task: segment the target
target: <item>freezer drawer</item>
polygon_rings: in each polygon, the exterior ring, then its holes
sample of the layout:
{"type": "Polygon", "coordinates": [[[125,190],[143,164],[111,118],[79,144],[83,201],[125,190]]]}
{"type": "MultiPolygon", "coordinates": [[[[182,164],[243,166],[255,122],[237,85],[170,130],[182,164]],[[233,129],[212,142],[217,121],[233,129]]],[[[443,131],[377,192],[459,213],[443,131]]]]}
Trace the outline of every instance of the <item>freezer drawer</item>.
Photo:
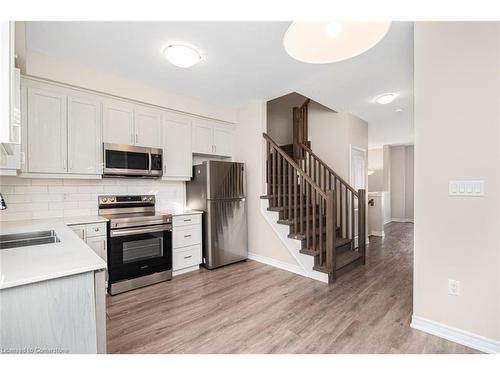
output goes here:
{"type": "Polygon", "coordinates": [[[205,227],[206,239],[204,245],[204,265],[210,269],[247,259],[248,254],[247,233],[247,224],[246,203],[245,199],[237,199],[233,200],[213,200],[208,202],[207,219],[205,223],[205,227]]]}

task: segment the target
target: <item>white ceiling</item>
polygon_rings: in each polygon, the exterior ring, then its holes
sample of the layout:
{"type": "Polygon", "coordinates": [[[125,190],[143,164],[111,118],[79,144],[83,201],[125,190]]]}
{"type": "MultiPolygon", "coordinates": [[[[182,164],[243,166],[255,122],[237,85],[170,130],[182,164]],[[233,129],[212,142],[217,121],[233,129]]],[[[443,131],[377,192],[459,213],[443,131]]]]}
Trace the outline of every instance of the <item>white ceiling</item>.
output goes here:
{"type": "Polygon", "coordinates": [[[348,111],[369,122],[369,145],[413,143],[413,24],[409,22],[394,22],[385,38],[371,50],[357,57],[341,62],[323,65],[302,63],[289,57],[283,47],[283,36],[290,22],[28,22],[26,31],[27,49],[73,61],[205,101],[236,108],[250,99],[271,99],[295,91],[338,111],[348,111]],[[197,46],[203,54],[203,62],[190,69],[175,68],[162,57],[161,50],[165,45],[175,41],[188,43],[197,46]],[[399,95],[394,102],[388,105],[380,105],[373,102],[374,96],[385,92],[394,92],[399,95]],[[395,108],[402,108],[404,112],[395,112],[395,108]]]}

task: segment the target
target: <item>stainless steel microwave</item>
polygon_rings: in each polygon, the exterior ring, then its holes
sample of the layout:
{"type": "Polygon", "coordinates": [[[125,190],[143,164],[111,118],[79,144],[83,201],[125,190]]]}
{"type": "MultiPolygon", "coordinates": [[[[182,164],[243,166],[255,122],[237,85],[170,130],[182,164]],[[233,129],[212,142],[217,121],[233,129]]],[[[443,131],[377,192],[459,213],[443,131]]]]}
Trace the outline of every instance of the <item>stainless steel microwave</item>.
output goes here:
{"type": "Polygon", "coordinates": [[[161,177],[163,173],[163,160],[162,149],[105,143],[103,145],[103,159],[104,163],[103,170],[103,176],[120,176],[143,177],[148,177],[152,178],[161,177]]]}

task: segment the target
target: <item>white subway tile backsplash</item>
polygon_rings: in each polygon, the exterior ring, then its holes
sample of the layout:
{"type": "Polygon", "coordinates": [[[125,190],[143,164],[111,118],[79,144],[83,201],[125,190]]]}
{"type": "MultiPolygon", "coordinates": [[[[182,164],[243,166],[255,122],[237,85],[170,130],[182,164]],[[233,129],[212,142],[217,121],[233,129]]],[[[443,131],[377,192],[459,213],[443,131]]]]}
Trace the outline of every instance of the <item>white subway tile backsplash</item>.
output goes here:
{"type": "Polygon", "coordinates": [[[89,201],[90,199],[90,193],[71,193],[68,195],[68,199],[72,201],[89,201]]]}
{"type": "MultiPolygon", "coordinates": [[[[0,192],[3,194],[14,194],[14,186],[2,185],[0,185],[0,192]]],[[[0,181],[0,182],[4,182],[2,181],[0,181]]]]}
{"type": "Polygon", "coordinates": [[[49,209],[52,210],[70,209],[74,209],[78,208],[78,201],[61,201],[59,202],[50,202],[49,205],[49,209]]]}
{"type": "Polygon", "coordinates": [[[184,182],[175,182],[141,179],[113,178],[98,180],[72,179],[34,179],[14,177],[0,177],[0,192],[4,195],[9,209],[0,212],[0,221],[53,218],[67,216],[76,216],[97,215],[98,208],[97,204],[98,196],[105,194],[155,194],[158,209],[178,209],[184,207],[185,191],[184,182]]]}
{"type": "Polygon", "coordinates": [[[32,201],[32,196],[28,194],[18,194],[20,195],[12,194],[3,194],[5,200],[10,203],[27,203],[32,201]]]}
{"type": "Polygon", "coordinates": [[[103,193],[104,191],[104,187],[101,185],[87,185],[83,186],[78,186],[78,192],[81,193],[103,193]]]}
{"type": "Polygon", "coordinates": [[[14,189],[14,193],[17,194],[27,194],[42,193],[46,193],[47,191],[47,187],[46,185],[42,185],[40,186],[15,186],[14,189]]]}

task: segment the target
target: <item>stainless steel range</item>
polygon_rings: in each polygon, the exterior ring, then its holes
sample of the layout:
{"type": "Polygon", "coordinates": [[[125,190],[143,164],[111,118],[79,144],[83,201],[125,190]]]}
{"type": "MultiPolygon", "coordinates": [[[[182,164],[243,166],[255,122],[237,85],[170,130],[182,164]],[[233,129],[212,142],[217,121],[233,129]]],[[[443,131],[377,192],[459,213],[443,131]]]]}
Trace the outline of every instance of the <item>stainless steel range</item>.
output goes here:
{"type": "Polygon", "coordinates": [[[171,279],[172,275],[172,215],[161,214],[155,211],[155,195],[135,195],[113,196],[107,195],[98,197],[99,207],[99,215],[108,218],[108,269],[109,275],[108,290],[109,294],[113,295],[155,283],[171,279]]]}

